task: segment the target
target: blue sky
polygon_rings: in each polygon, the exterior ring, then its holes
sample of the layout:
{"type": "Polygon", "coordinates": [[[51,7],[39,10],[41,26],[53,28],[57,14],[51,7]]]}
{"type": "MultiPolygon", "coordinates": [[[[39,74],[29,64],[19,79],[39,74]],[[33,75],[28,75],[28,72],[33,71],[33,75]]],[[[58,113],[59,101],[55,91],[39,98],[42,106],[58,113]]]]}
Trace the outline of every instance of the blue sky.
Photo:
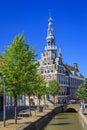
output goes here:
{"type": "Polygon", "coordinates": [[[16,35],[20,33],[24,34],[25,38],[26,38],[26,42],[30,43],[31,45],[36,47],[36,52],[38,55],[37,59],[40,59],[40,54],[44,52],[44,47],[46,44],[46,39],[48,22],[49,14],[49,9],[51,9],[51,15],[53,19],[53,23],[54,31],[56,39],[56,44],[59,49],[60,45],[62,47],[63,59],[64,63],[66,63],[70,65],[73,65],[74,61],[78,63],[78,67],[81,72],[84,76],[87,76],[87,26],[87,1],[85,0],[0,0],[0,55],[4,50],[4,48],[11,44],[12,41],[16,35]]]}

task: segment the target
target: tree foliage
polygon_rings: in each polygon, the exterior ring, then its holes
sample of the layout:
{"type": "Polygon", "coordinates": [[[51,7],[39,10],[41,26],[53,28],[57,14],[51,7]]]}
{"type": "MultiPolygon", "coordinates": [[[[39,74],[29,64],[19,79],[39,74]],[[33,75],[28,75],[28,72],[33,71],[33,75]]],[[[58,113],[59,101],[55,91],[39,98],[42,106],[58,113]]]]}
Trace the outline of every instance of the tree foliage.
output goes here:
{"type": "Polygon", "coordinates": [[[41,99],[41,95],[42,96],[46,94],[46,84],[44,79],[42,75],[37,75],[36,84],[36,94],[39,99],[41,99]]]}
{"type": "Polygon", "coordinates": [[[8,85],[7,92],[14,97],[17,97],[17,95],[21,94],[22,90],[21,87],[22,83],[21,85],[22,81],[22,71],[24,64],[22,58],[23,60],[24,48],[25,48],[24,41],[24,37],[22,35],[18,35],[13,41],[12,43],[6,50],[3,54],[2,61],[3,59],[3,64],[1,64],[1,68],[4,76],[5,74],[7,78],[7,81],[8,85]]]}
{"type": "Polygon", "coordinates": [[[57,80],[53,79],[54,80],[49,80],[49,82],[47,84],[47,93],[53,96],[54,98],[54,106],[55,104],[55,96],[59,94],[58,93],[60,88],[59,82],[57,80]]]}
{"type": "Polygon", "coordinates": [[[53,96],[59,95],[58,94],[60,88],[59,83],[58,81],[54,79],[55,80],[49,80],[47,90],[48,94],[51,94],[53,96]]]}
{"type": "Polygon", "coordinates": [[[12,43],[5,51],[2,56],[2,60],[3,62],[0,66],[1,72],[2,70],[3,75],[6,75],[7,79],[6,82],[7,80],[7,87],[6,92],[10,95],[14,97],[15,113],[15,123],[17,123],[16,109],[17,103],[17,99],[18,95],[22,94],[26,92],[29,92],[30,85],[33,80],[34,73],[36,73],[36,63],[34,62],[35,60],[34,61],[35,56],[35,52],[30,45],[30,44],[25,43],[25,37],[23,35],[19,34],[12,42],[12,43]],[[26,80],[28,84],[27,86],[26,84],[26,80]],[[26,90],[28,91],[25,91],[26,90]]]}
{"type": "Polygon", "coordinates": [[[76,96],[77,95],[79,99],[81,99],[85,101],[87,101],[87,79],[85,79],[85,80],[79,87],[76,92],[76,96]]]}

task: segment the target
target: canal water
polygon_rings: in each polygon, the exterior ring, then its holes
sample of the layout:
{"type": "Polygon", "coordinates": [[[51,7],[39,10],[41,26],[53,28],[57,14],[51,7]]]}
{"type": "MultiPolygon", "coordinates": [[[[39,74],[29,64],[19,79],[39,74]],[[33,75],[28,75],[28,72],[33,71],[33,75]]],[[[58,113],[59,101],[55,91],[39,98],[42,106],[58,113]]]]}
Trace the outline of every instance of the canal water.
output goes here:
{"type": "Polygon", "coordinates": [[[84,129],[82,125],[80,119],[79,121],[79,117],[78,113],[74,113],[70,112],[72,113],[60,113],[53,118],[49,123],[43,130],[87,130],[87,129],[84,129]]]}

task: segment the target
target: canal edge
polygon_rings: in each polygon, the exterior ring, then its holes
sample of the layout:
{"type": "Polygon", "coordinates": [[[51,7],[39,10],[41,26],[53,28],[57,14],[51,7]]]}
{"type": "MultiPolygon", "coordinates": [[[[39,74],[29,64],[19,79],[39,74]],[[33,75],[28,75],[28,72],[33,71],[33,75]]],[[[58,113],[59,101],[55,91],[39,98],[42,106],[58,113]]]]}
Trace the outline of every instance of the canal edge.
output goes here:
{"type": "Polygon", "coordinates": [[[56,107],[49,112],[42,116],[38,119],[37,118],[34,122],[33,120],[31,124],[26,124],[28,125],[22,126],[23,127],[16,129],[19,130],[40,130],[44,128],[50,121],[55,115],[61,112],[63,112],[64,108],[63,110],[63,106],[60,106],[56,107]]]}
{"type": "Polygon", "coordinates": [[[80,108],[80,110],[78,112],[79,115],[81,120],[80,120],[83,127],[87,129],[87,116],[86,118],[87,115],[84,115],[82,112],[82,108],[80,108]]]}

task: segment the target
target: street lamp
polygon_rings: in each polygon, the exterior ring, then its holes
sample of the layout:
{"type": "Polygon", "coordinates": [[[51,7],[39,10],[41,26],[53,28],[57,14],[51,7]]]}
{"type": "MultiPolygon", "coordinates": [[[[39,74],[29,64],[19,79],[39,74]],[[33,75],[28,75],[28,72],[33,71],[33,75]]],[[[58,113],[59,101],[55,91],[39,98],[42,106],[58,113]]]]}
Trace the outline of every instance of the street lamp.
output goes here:
{"type": "Polygon", "coordinates": [[[4,83],[3,94],[3,125],[5,128],[5,122],[6,118],[5,120],[6,116],[6,105],[5,107],[6,99],[5,100],[6,96],[5,98],[6,93],[5,95],[6,82],[6,76],[4,74],[3,79],[4,83]]]}

